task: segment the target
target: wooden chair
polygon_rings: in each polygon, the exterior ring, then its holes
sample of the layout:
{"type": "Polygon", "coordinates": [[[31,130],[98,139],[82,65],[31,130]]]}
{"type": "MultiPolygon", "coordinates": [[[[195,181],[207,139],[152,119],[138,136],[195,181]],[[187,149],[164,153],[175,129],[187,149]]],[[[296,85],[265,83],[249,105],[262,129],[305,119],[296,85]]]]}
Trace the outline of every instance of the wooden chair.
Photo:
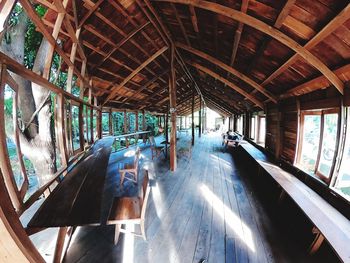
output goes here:
{"type": "Polygon", "coordinates": [[[120,185],[122,185],[125,178],[133,181],[136,183],[137,183],[138,173],[138,168],[140,152],[140,148],[138,147],[137,146],[135,153],[134,160],[133,164],[125,163],[121,163],[122,167],[123,168],[119,169],[120,177],[120,185]],[[131,179],[126,177],[126,174],[129,174],[133,176],[133,178],[131,179]]]}
{"type": "Polygon", "coordinates": [[[152,159],[153,161],[154,157],[159,157],[162,152],[163,152],[165,156],[165,150],[166,150],[165,146],[157,146],[155,141],[154,136],[151,136],[149,137],[151,149],[152,155],[152,159]]]}
{"type": "Polygon", "coordinates": [[[118,242],[120,232],[133,234],[137,236],[143,237],[144,240],[146,240],[145,227],[145,217],[148,199],[150,190],[149,183],[148,171],[145,170],[142,186],[139,192],[139,197],[116,197],[111,208],[108,219],[107,224],[116,224],[115,231],[114,243],[117,244],[118,242]],[[141,233],[131,232],[127,231],[127,229],[122,228],[122,224],[127,225],[140,225],[141,233]]]}

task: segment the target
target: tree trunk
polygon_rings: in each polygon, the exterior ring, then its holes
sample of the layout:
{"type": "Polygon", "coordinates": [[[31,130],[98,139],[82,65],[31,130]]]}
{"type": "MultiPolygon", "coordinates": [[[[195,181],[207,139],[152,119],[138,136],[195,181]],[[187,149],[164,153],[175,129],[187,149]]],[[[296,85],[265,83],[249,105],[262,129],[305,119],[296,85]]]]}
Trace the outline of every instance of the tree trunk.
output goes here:
{"type": "MultiPolygon", "coordinates": [[[[44,184],[51,179],[56,169],[56,159],[55,148],[51,119],[52,114],[51,109],[51,98],[47,98],[49,91],[46,89],[34,83],[31,83],[17,75],[12,74],[19,87],[18,96],[19,94],[19,108],[21,119],[25,126],[37,108],[47,99],[46,102],[32,122],[26,130],[22,131],[20,135],[22,152],[24,156],[28,158],[33,164],[40,186],[44,184]]],[[[24,64],[24,51],[25,35],[28,23],[28,19],[24,11],[20,15],[18,23],[10,29],[9,33],[11,38],[11,42],[2,41],[1,46],[1,50],[21,64],[24,64]]],[[[49,44],[46,39],[43,39],[36,57],[33,69],[34,72],[42,74],[43,70],[44,62],[46,58],[49,44]]]]}

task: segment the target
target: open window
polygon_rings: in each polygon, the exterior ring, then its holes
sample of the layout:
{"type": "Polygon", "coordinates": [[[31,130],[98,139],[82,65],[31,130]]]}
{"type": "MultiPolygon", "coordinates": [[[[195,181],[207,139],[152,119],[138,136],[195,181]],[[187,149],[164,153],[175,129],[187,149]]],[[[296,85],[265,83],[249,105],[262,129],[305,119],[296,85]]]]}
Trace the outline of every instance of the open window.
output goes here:
{"type": "Polygon", "coordinates": [[[345,143],[343,148],[343,152],[340,164],[339,169],[335,176],[333,188],[334,189],[343,196],[349,200],[350,200],[350,168],[349,166],[350,160],[350,109],[349,107],[347,110],[347,117],[346,132],[345,143]]]}
{"type": "Polygon", "coordinates": [[[300,136],[297,156],[296,165],[307,173],[315,175],[327,183],[329,183],[334,165],[334,160],[337,141],[338,129],[339,109],[327,109],[329,110],[309,111],[304,111],[301,113],[300,126],[300,136]]]}
{"type": "Polygon", "coordinates": [[[256,138],[256,116],[252,116],[250,120],[250,138],[253,140],[257,139],[256,138]]]}

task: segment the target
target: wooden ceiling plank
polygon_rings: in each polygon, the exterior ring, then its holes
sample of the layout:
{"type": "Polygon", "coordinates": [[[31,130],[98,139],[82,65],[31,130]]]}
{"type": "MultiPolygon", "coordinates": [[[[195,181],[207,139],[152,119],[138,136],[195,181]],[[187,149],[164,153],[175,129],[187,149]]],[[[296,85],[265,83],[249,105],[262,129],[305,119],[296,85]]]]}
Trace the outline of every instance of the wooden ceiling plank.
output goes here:
{"type": "MultiPolygon", "coordinates": [[[[246,71],[246,74],[249,74],[252,70],[256,64],[256,63],[263,54],[266,48],[270,42],[272,37],[268,36],[264,36],[264,37],[258,50],[254,56],[246,71]]],[[[296,0],[287,0],[276,20],[274,24],[275,28],[280,28],[287,17],[290,11],[294,4],[295,4],[296,0]]],[[[255,94],[256,90],[252,92],[255,94]]]]}
{"type": "Polygon", "coordinates": [[[291,38],[277,29],[270,26],[264,22],[247,14],[241,12],[225,6],[207,1],[203,0],[152,0],[155,2],[169,2],[195,6],[195,7],[217,13],[243,23],[260,31],[272,37],[278,41],[291,49],[306,60],[312,66],[326,76],[338,90],[342,95],[344,92],[344,84],[325,64],[304,47],[299,44],[291,38]]]}
{"type": "MultiPolygon", "coordinates": [[[[317,77],[294,87],[279,96],[279,99],[283,99],[294,96],[299,96],[308,93],[312,92],[321,88],[325,88],[330,86],[331,84],[327,78],[326,79],[323,75],[318,77],[317,77]]],[[[345,82],[347,81],[347,77],[344,75],[350,75],[350,64],[348,64],[335,70],[335,74],[345,82]]]]}
{"type": "Polygon", "coordinates": [[[137,68],[126,78],[118,85],[118,87],[113,89],[111,93],[106,99],[103,104],[103,105],[107,103],[109,100],[113,98],[121,87],[122,87],[137,74],[160,55],[165,52],[168,48],[169,47],[163,47],[163,48],[159,50],[154,54],[150,57],[137,68]]]}
{"type": "MultiPolygon", "coordinates": [[[[328,36],[333,32],[340,26],[345,23],[349,18],[350,20],[350,4],[348,4],[343,10],[320,31],[304,46],[305,49],[310,50],[325,39],[328,36]]],[[[295,54],[276,70],[267,78],[263,81],[261,85],[265,86],[281,74],[300,58],[298,54],[295,54]]]]}
{"type": "Polygon", "coordinates": [[[246,97],[259,107],[264,110],[264,106],[263,102],[259,101],[259,100],[252,96],[248,93],[231,82],[218,74],[203,66],[199,64],[194,62],[190,62],[186,61],[187,63],[216,79],[220,81],[228,86],[237,92],[246,97]]]}
{"type": "Polygon", "coordinates": [[[176,46],[187,51],[200,57],[216,65],[244,81],[262,93],[276,103],[277,103],[277,98],[272,94],[264,88],[242,73],[224,63],[217,59],[205,53],[190,47],[184,45],[178,42],[175,42],[176,46]]]}

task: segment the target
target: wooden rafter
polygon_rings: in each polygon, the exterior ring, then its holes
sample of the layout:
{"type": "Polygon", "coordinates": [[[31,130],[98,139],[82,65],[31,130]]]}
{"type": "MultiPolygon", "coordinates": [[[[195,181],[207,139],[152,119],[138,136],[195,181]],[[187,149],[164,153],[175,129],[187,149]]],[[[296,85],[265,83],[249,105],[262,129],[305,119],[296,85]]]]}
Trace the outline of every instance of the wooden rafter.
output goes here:
{"type": "Polygon", "coordinates": [[[105,0],[99,0],[88,12],[81,20],[79,24],[78,28],[81,28],[85,23],[94,13],[105,0]]]}
{"type": "Polygon", "coordinates": [[[98,68],[107,60],[123,45],[131,38],[136,35],[136,34],[142,30],[148,25],[149,25],[149,22],[147,22],[145,23],[134,30],[130,33],[117,44],[116,45],[116,46],[112,48],[110,52],[97,64],[92,68],[92,70],[96,68],[98,68]]]}
{"type": "Polygon", "coordinates": [[[263,102],[260,101],[251,95],[234,84],[228,80],[222,77],[218,74],[207,68],[199,64],[194,62],[191,62],[185,61],[189,64],[205,73],[218,80],[225,84],[231,88],[245,97],[246,97],[259,107],[262,109],[264,108],[263,102]]]}
{"type": "Polygon", "coordinates": [[[198,22],[197,16],[194,8],[192,5],[189,5],[189,9],[190,11],[192,24],[195,32],[198,33],[199,33],[198,22]]]}
{"type": "Polygon", "coordinates": [[[201,0],[152,0],[155,2],[167,2],[191,5],[231,18],[237,21],[241,22],[254,28],[270,36],[283,44],[294,51],[299,55],[305,59],[308,63],[318,70],[329,79],[332,84],[336,87],[342,95],[344,91],[344,85],[342,81],[321,61],[309,51],[304,47],[302,46],[282,32],[268,25],[260,20],[249,15],[225,6],[207,1],[201,0]]]}
{"type": "Polygon", "coordinates": [[[121,88],[130,80],[143,69],[150,63],[154,60],[160,55],[165,52],[168,48],[169,47],[163,47],[163,48],[159,50],[154,54],[150,57],[137,68],[127,77],[115,88],[113,89],[111,93],[107,98],[103,104],[103,105],[105,104],[116,95],[120,88],[121,88]]]}
{"type": "MultiPolygon", "coordinates": [[[[271,36],[265,36],[261,42],[260,46],[257,51],[247,68],[246,70],[246,74],[249,74],[252,70],[256,64],[256,63],[263,54],[266,48],[269,44],[271,40],[271,36]]],[[[274,27],[278,29],[282,26],[290,11],[294,4],[295,4],[296,0],[287,0],[276,20],[274,24],[274,27]]],[[[256,90],[252,91],[255,95],[256,90]]]]}
{"type": "MultiPolygon", "coordinates": [[[[349,4],[331,21],[317,34],[303,47],[308,50],[312,50],[315,46],[321,42],[341,25],[345,23],[349,18],[350,20],[350,4],[349,4]]],[[[295,54],[276,70],[267,78],[263,81],[262,86],[265,86],[278,76],[281,74],[295,62],[301,57],[297,54],[295,54]]]]}
{"type": "Polygon", "coordinates": [[[176,8],[174,4],[171,3],[171,7],[175,15],[175,17],[180,27],[182,33],[187,44],[187,45],[191,46],[188,36],[187,36],[185,28],[182,22],[180,17],[179,16],[176,8]]]}
{"type": "MultiPolygon", "coordinates": [[[[232,67],[234,63],[237,52],[243,29],[244,25],[242,22],[240,22],[236,31],[235,32],[234,36],[234,40],[232,49],[230,63],[229,65],[232,67]]],[[[245,13],[247,12],[249,0],[242,0],[241,8],[241,12],[245,13]]],[[[228,78],[229,74],[229,72],[227,75],[228,78]]]]}
{"type": "Polygon", "coordinates": [[[242,73],[233,68],[229,66],[217,59],[205,53],[198,50],[182,44],[177,42],[176,46],[187,51],[200,57],[227,71],[228,72],[244,81],[262,93],[276,103],[277,102],[277,98],[272,94],[264,88],[242,73]]]}

